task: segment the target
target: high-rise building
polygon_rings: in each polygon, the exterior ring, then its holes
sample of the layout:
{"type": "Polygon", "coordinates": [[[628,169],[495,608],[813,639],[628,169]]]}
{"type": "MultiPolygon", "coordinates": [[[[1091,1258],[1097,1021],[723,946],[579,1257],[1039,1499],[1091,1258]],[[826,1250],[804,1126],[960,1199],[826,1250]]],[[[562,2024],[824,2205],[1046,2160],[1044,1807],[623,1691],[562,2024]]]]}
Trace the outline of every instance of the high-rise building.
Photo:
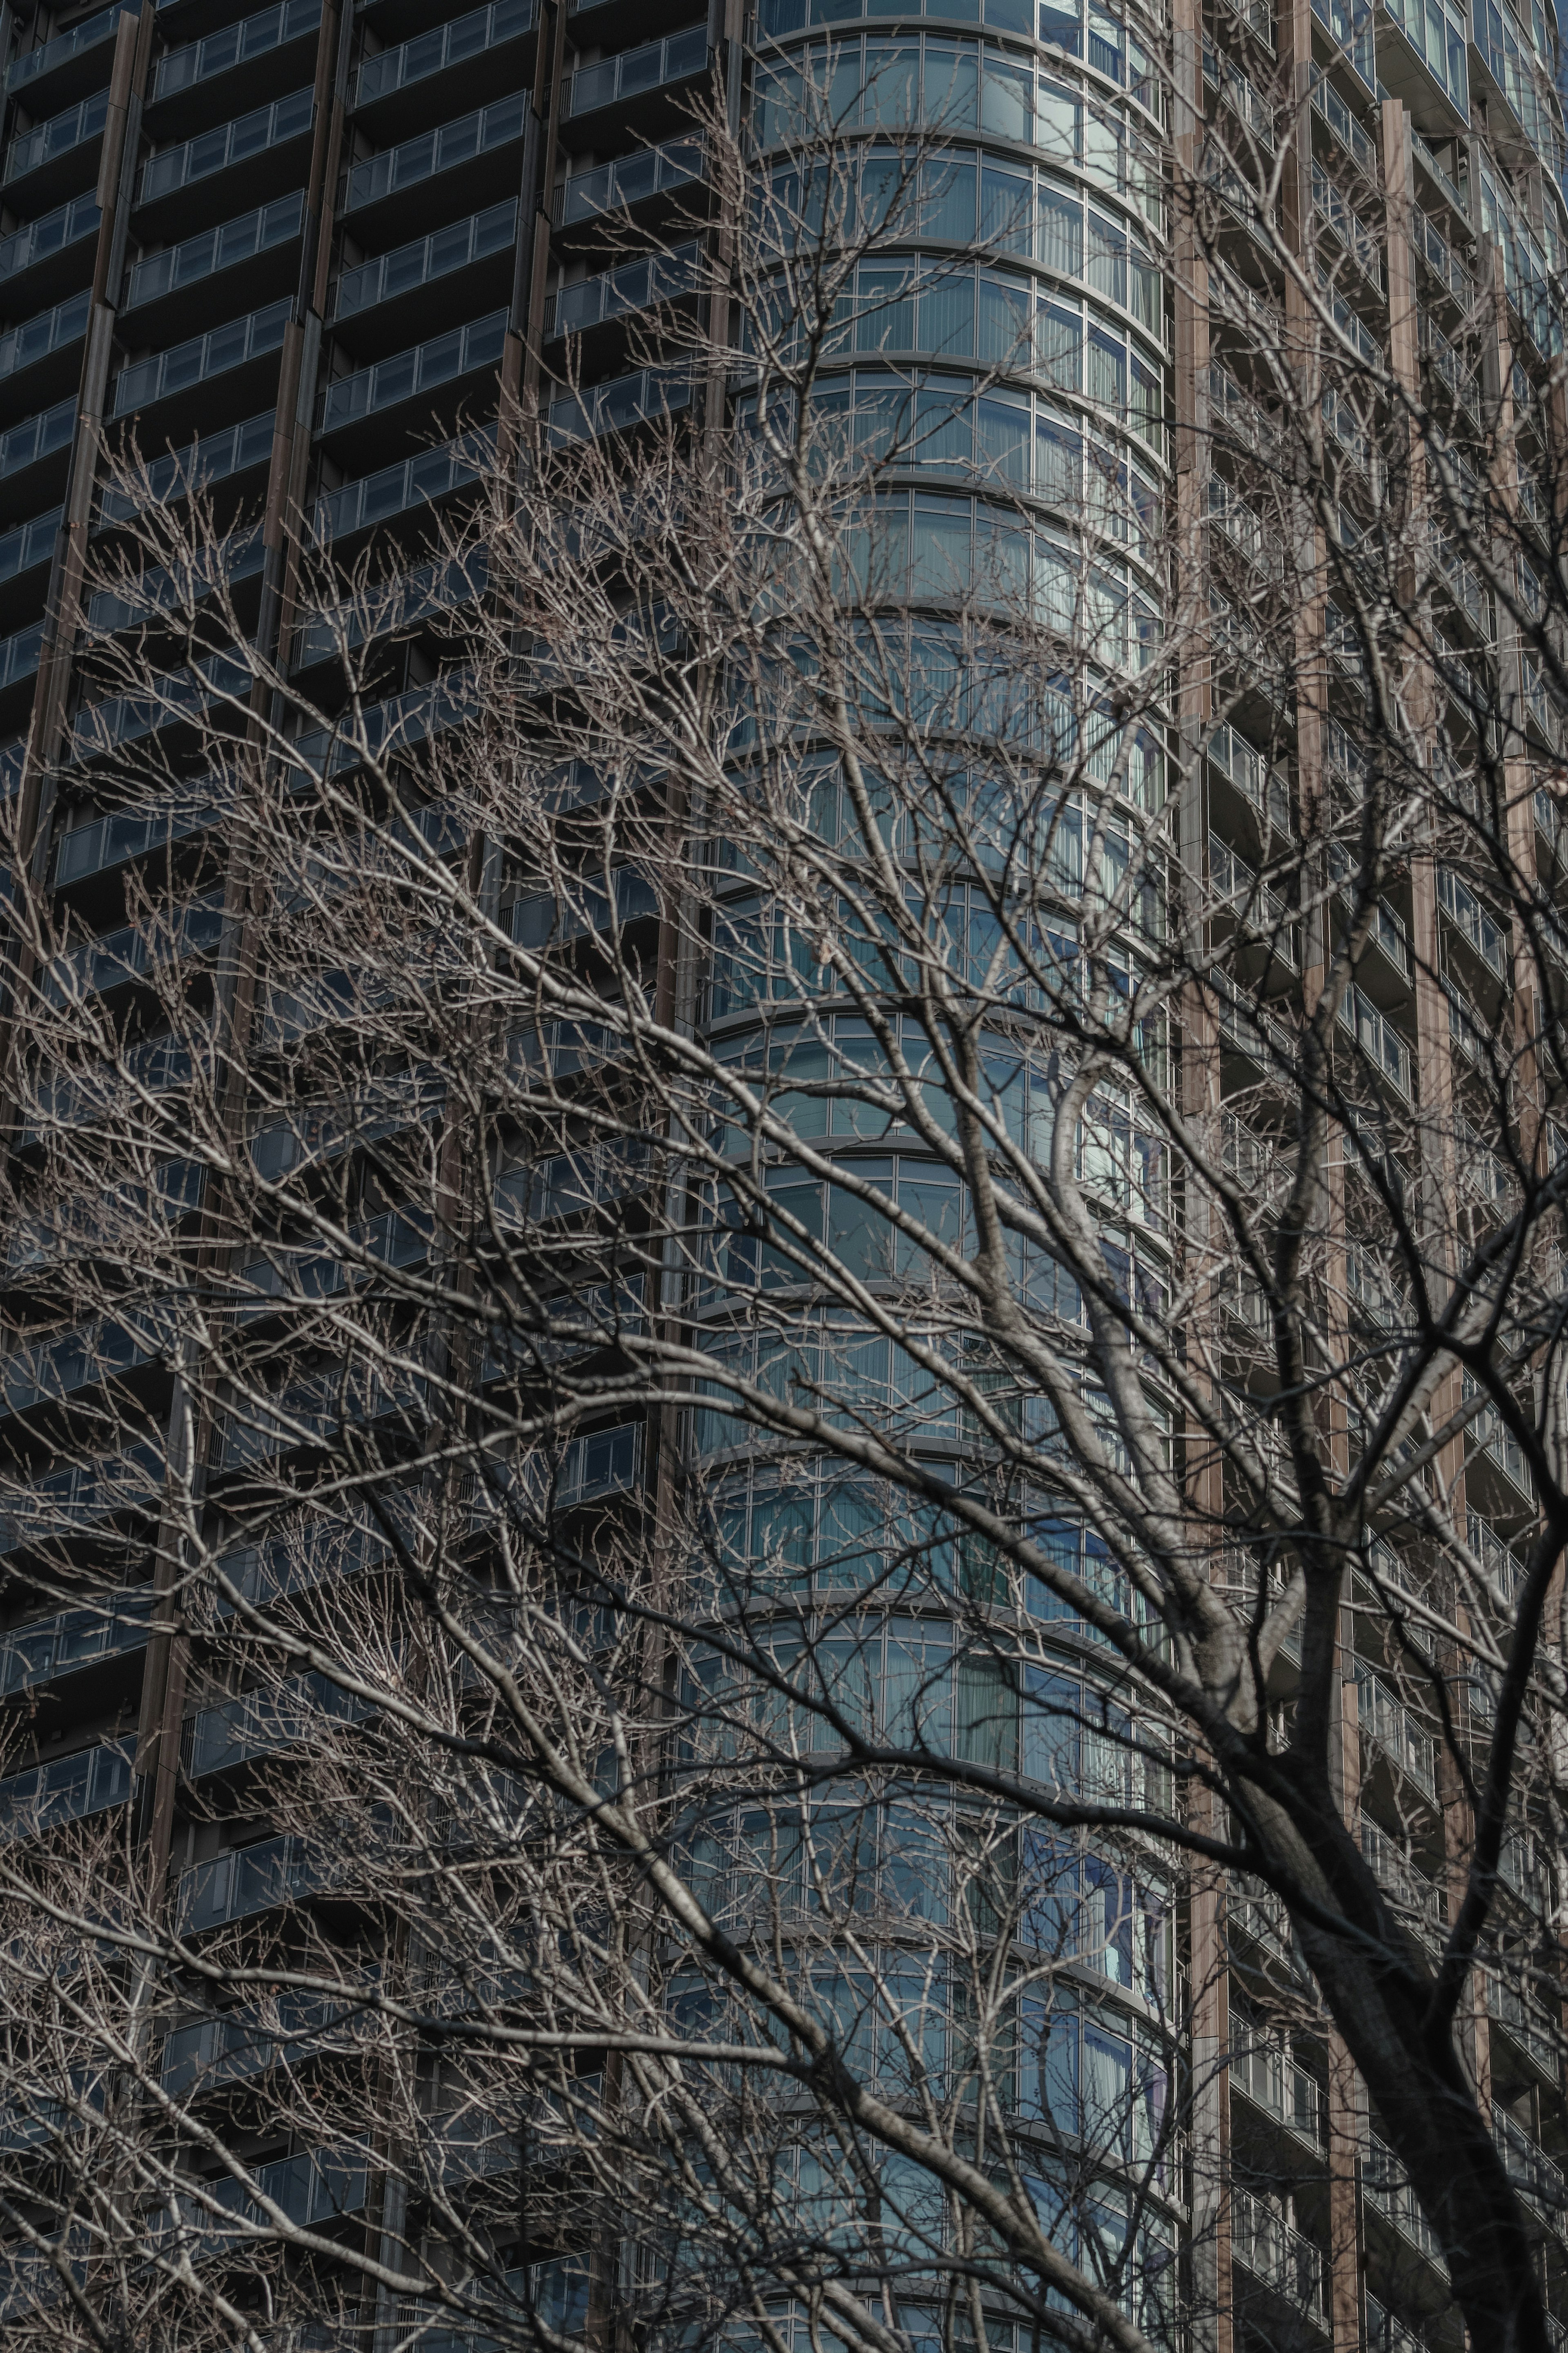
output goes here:
{"type": "MultiPolygon", "coordinates": [[[[0,269],[0,766],[26,867],[79,933],[78,982],[109,999],[137,978],[138,906],[203,814],[116,814],[114,752],[146,733],[136,702],[94,690],[89,649],[117,620],[110,594],[82,589],[89,543],[122,515],[103,453],[133,426],[155,499],[178,501],[200,472],[223,572],[250,639],[304,676],[331,653],[301,616],[298,517],[343,562],[414,574],[443,504],[474,480],[476,438],[537,408],[558,440],[613,436],[695,400],[689,379],[637,343],[651,280],[606,238],[608,212],[645,227],[700,210],[705,155],[690,107],[720,65],[739,121],[766,150],[810,72],[826,73],[846,141],[866,143],[923,114],[948,150],[940,191],[901,252],[903,297],[837,364],[866,399],[877,367],[984,375],[992,456],[1024,499],[1084,511],[1088,464],[1119,485],[1106,552],[1128,611],[1162,594],[1144,561],[1168,514],[1205,535],[1214,663],[1229,683],[1181,814],[1184,844],[1224,889],[1241,889],[1291,837],[1303,805],[1359,756],[1331,708],[1286,713],[1279,678],[1252,660],[1246,607],[1279,577],[1267,507],[1272,396],[1262,345],[1289,351],[1310,301],[1238,201],[1215,215],[1206,257],[1171,192],[1169,164],[1201,167],[1200,116],[1272,153],[1291,105],[1301,110],[1279,216],[1308,273],[1335,256],[1329,301],[1342,333],[1459,418],[1483,396],[1511,404],[1529,527],[1531,420],[1555,356],[1551,295],[1568,250],[1551,0],[1430,0],[1359,10],[1338,0],[1175,0],[1172,19],[1074,0],[929,0],[924,10],[848,0],[721,0],[694,18],[690,0],[497,0],[451,14],[444,0],[147,2],[137,11],[6,8],[0,269]],[[963,301],[915,299],[920,267],[981,247],[963,301]],[[1252,288],[1252,330],[1206,290],[1222,264],[1252,288]]],[[[1083,1957],[1079,2080],[1192,2079],[1194,2138],[1153,2188],[1143,2227],[1172,2251],[1215,2348],[1457,2347],[1440,2254],[1331,2033],[1313,2019],[1279,1909],[1257,1889],[1194,1904],[1182,1931],[1128,1878],[1096,1883],[1103,1936],[1083,1957]]],[[[31,1526],[24,1501],[3,1525],[9,1565],[0,1672],[15,1748],[0,1823],[65,1822],[127,1807],[184,1933],[259,1915],[305,1883],[287,1830],[247,1841],[213,1795],[242,1745],[234,1711],[192,1697],[133,1578],[118,1619],[43,1601],[25,1573],[31,1526]]],[[[1349,1004],[1348,1021],[1399,1098],[1439,1085],[1464,1129],[1468,1056],[1498,1007],[1509,949],[1497,916],[1441,864],[1392,884],[1349,1004]]],[[[1357,1619],[1345,1652],[1362,1850],[1416,1916],[1447,1916],[1445,1841],[1459,1835],[1433,1730],[1408,1712],[1357,1619]]],[[[132,1493],[137,1461],[59,1469],[34,1409],[90,1399],[103,1360],[27,1297],[0,1379],[0,1437],[51,1514],[90,1532],[132,1493]]],[[[1468,2031],[1511,2174],[1542,2218],[1541,2266],[1553,2308],[1568,2314],[1563,2171],[1544,2143],[1562,2063],[1555,2039],[1521,1999],[1500,1992],[1468,2031]]],[[[804,1547],[826,1588],[868,1525],[842,1482],[773,1486],[729,1455],[723,1524],[742,1553],[804,1547]]],[[[1438,627],[1473,675],[1520,699],[1542,759],[1560,758],[1561,722],[1474,570],[1454,553],[1440,566],[1438,627]]],[[[1454,1453],[1471,1542],[1506,1583],[1532,1500],[1517,1449],[1484,1420],[1454,1453]]],[[[411,638],[374,724],[411,743],[467,715],[460,671],[411,638]]],[[[580,1442],[559,1489],[568,1504],[631,1484],[647,1450],[628,1423],[580,1442]]],[[[1374,513],[1382,489],[1360,416],[1328,396],[1321,414],[1352,525],[1374,513]]],[[[124,1339],[145,1414],[173,1432],[179,1388],[153,1336],[124,1339]]],[[[1220,1095],[1251,1081],[1256,1029],[1222,1021],[1205,1065],[1220,1095]]],[[[755,997],[717,978],[700,1008],[710,1035],[743,1054],[755,997]]],[[[325,2210],[327,2175],[287,2151],[268,2185],[305,2222],[325,2210]]],[[[921,1683],[936,1651],[889,1617],[882,1676],[921,1683]]],[[[1321,666],[1344,621],[1330,606],[1300,614],[1296,658],[1321,666]]],[[[1061,1620],[1061,1669],[1093,1697],[1105,1653],[1061,1620]]],[[[218,939],[224,876],[178,916],[193,949],[218,939]]],[[[698,237],[689,219],[656,290],[699,283],[698,237]]],[[[1504,1864],[1511,1902],[1538,1903],[1537,1866],[1521,1842],[1504,1864]]],[[[1342,1204],[1352,1293],[1364,1203],[1342,1204]]],[[[697,1417],[693,1442],[716,1461],[733,1436],[697,1417]]],[[[1256,1175],[1262,1146],[1233,1122],[1235,1166],[1256,1175]]],[[[1550,804],[1536,839],[1544,874],[1561,853],[1550,804]]],[[[1472,1135],[1466,1182],[1493,1182],[1484,1137],[1472,1135]]],[[[651,926],[652,902],[629,892],[615,920],[651,926]]],[[[1199,685],[1170,724],[1214,718],[1199,685]]],[[[12,1282],[26,1272],[27,1235],[9,1237],[12,1282]]],[[[913,1146],[896,1181],[921,1183],[913,1146]]]]}

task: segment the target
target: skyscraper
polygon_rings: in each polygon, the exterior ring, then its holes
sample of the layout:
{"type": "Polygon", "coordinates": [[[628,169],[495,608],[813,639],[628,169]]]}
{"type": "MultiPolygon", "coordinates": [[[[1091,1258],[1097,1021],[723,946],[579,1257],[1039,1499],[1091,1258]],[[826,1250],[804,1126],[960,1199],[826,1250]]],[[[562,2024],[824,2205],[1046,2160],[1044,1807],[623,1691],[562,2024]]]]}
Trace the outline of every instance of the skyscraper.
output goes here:
{"type": "MultiPolygon", "coordinates": [[[[1221,896],[1246,900],[1363,752],[1335,714],[1352,622],[1328,596],[1295,617],[1295,670],[1330,683],[1294,702],[1254,617],[1280,592],[1275,359],[1304,344],[1316,285],[1340,334],[1460,429],[1485,401],[1508,406],[1528,538],[1532,432],[1561,347],[1552,306],[1566,248],[1555,26],[1545,0],[1345,10],[1337,0],[1177,5],[1172,19],[1027,0],[856,12],[837,0],[729,0],[695,22],[679,0],[504,0],[447,16],[437,0],[288,0],[247,16],[220,0],[7,17],[0,361],[0,756],[25,869],[75,942],[37,987],[128,1006],[153,954],[219,954],[245,891],[243,831],[207,859],[222,780],[172,768],[166,822],[116,800],[116,756],[163,723],[95,676],[94,648],[145,620],[83,568],[135,503],[105,458],[133,427],[153,502],[203,495],[213,562],[249,645],[330,697],[342,645],[308,596],[302,535],[395,588],[399,626],[369,724],[374,741],[414,746],[476,715],[461,659],[417,615],[463,603],[428,577],[437,522],[525,419],[557,447],[629,433],[715,396],[645,344],[650,303],[695,299],[725,341],[695,102],[719,67],[741,136],[783,149],[814,86],[865,159],[914,124],[940,141],[942,164],[883,281],[860,264],[868,330],[824,363],[851,417],[921,394],[932,448],[892,488],[909,561],[979,567],[988,523],[957,475],[984,466],[1030,513],[1037,548],[1063,513],[1099,533],[1094,576],[1131,671],[1149,667],[1170,544],[1204,547],[1207,641],[1186,638],[1163,736],[1147,716],[1110,758],[1105,801],[1158,807],[1168,741],[1203,742],[1175,810],[1181,851],[1221,896]],[[1300,120],[1276,201],[1287,269],[1234,185],[1194,229],[1172,174],[1203,174],[1206,123],[1272,158],[1293,108],[1300,120]],[[605,220],[682,224],[656,265],[623,248],[605,220]]],[[[1033,2095],[1071,2137],[1094,2099],[1131,2102],[1123,2185],[1105,2176],[1107,2229],[1144,2234],[1133,2316],[1164,2328],[1181,2294],[1203,2345],[1446,2349],[1459,2341],[1438,2246],[1310,1993],[1278,1906],[1255,1886],[1179,1905],[1152,1852],[1139,1865],[1074,1854],[1073,1901],[1099,1925],[1067,1953],[1076,1988],[1033,2095]],[[1176,2086],[1192,2098],[1190,2144],[1167,2131],[1176,2086]]],[[[14,1482],[0,1677],[15,1742],[0,1808],[16,1837],[121,1810],[182,1935],[224,1932],[310,1893],[311,1864],[289,1828],[246,1809],[242,1767],[289,1729],[189,1680],[184,1636],[153,1638],[147,1554],[114,1614],[72,1603],[28,1548],[138,1520],[184,1441],[182,1377],[153,1328],[54,1324],[33,1234],[17,1223],[1,1409],[14,1482]],[[146,1436],[99,1460],[89,1437],[106,1371],[132,1385],[146,1436]]],[[[1458,870],[1417,861],[1390,883],[1341,1020],[1398,1100],[1448,1105],[1464,1187],[1500,1198],[1505,1178],[1467,1098],[1510,970],[1506,923],[1458,870]]],[[[1461,1810],[1435,1731],[1399,1694],[1383,1630],[1346,1607],[1346,1816],[1367,1860],[1426,1932],[1447,1918],[1461,1810]]],[[[884,1491],[809,1461],[785,1481],[721,1412],[698,1409],[679,1440],[711,1483],[719,1546],[752,1566],[784,1557],[837,1609],[890,1546],[884,1491]]],[[[760,1011],[752,877],[741,859],[721,883],[713,971],[680,1000],[675,931],[629,873],[577,927],[627,938],[710,1050],[809,1082],[869,1033],[845,1006],[791,1033],[760,1011]]],[[[1553,2312],[1568,2312],[1557,2048],[1547,2020],[1497,1987],[1468,2025],[1468,2057],[1513,2179],[1542,2219],[1541,2272],[1553,2312]]],[[[867,1685],[946,1711],[940,1744],[1041,1780],[1067,1768],[994,1733],[994,1692],[952,1661],[951,1627],[892,1605],[856,1620],[867,1685]]],[[[1533,759],[1558,761],[1563,721],[1475,564],[1452,547],[1435,558],[1436,627],[1479,693],[1518,698],[1533,759]]],[[[1484,1416],[1447,1458],[1470,1547],[1510,1592],[1533,1495],[1517,1443],[1484,1416]]],[[[1071,1771],[1143,1804],[1114,1761],[1137,1704],[1087,1625],[1042,1602],[1058,1684],[1085,1736],[1071,1771]]],[[[265,2189],[300,2226],[383,2211],[371,2167],[337,2164],[299,2135],[255,2159],[265,2189]]],[[[561,1509],[601,1504],[641,1482],[662,1437],[639,1414],[598,1423],[554,1465],[561,1509]]],[[[920,1142],[843,1134],[844,1164],[967,1246],[963,1207],[920,1142]]],[[[1258,1079],[1260,1015],[1197,1010],[1180,1082],[1206,1116],[1258,1079]]],[[[1320,411],[1349,539],[1377,525],[1389,478],[1363,414],[1328,386],[1320,411]]],[[[1129,1110],[1119,1135],[1126,1282],[1166,1281],[1172,1247],[1129,1110]]],[[[867,1869],[918,1882],[896,1950],[908,1968],[951,1862],[893,1810],[867,1869]]],[[[1337,1213],[1351,1314],[1378,1329],[1377,1207],[1340,1175],[1337,1213]]],[[[1340,921],[1331,895],[1312,921],[1281,923],[1261,993],[1289,994],[1340,921]]],[[[1135,1605],[1085,1518],[1038,1519],[1085,1582],[1135,1605]]],[[[959,1479],[974,1425],[944,1408],[918,1441],[933,1479],[959,1479]]],[[[1503,1865],[1522,1936],[1546,1904],[1544,1865],[1522,1833],[1503,1865]]],[[[173,2031],[163,2080],[182,2094],[216,2051],[209,2022],[173,2031]]],[[[523,1199],[614,1180],[569,1137],[523,1199]]],[[[250,687],[240,649],[191,664],[188,708],[250,687]]],[[[1419,716],[1432,764],[1466,759],[1460,719],[1431,691],[1419,716]]],[[[564,936],[558,909],[519,890],[503,911],[519,944],[564,936]]],[[[744,1838],[731,1824],[705,1864],[718,1905],[740,1904],[744,1838]]],[[[149,1089],[189,1082],[179,1050],[151,1027],[133,1050],[149,1089]]],[[[1231,1116],[1225,1150],[1244,1184],[1267,1182],[1268,1142],[1231,1116]]],[[[248,1441],[210,1431],[215,1532],[248,1441]]],[[[806,1237],[831,1229],[835,1187],[814,1177],[787,1205],[806,1237]]],[[[170,1158],[157,1213],[199,1213],[198,1173],[170,1158]]],[[[1555,805],[1537,796],[1527,856],[1556,873],[1555,805]]],[[[381,1204],[383,1256],[429,1243],[381,1204]]],[[[900,1531],[911,1557],[943,1544],[936,1512],[900,1531]]],[[[549,2313],[573,2334],[586,2317],[565,2273],[549,2313]]],[[[253,1156],[268,1130],[250,1101],[231,1107],[253,1156]]],[[[234,1574],[274,1591],[284,1575],[253,1552],[234,1574]]],[[[1296,1663],[1286,1646],[1268,1692],[1289,1707],[1296,1663]]],[[[1244,1609],[1259,1570],[1237,1551],[1233,1596],[1244,1609]]],[[[37,1140],[11,1103],[14,1156],[37,1140]]],[[[751,1234],[724,1242],[736,1282],[751,1234]]]]}

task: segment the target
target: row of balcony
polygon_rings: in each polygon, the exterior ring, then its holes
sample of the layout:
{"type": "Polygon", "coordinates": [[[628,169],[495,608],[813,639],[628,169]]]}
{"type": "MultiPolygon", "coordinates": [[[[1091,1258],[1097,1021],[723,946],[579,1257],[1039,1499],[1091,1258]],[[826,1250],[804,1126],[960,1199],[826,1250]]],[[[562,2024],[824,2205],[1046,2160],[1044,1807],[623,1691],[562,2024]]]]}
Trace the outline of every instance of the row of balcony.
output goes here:
{"type": "Polygon", "coordinates": [[[153,78],[152,98],[154,103],[250,62],[317,29],[321,24],[321,0],[279,0],[279,4],[235,22],[205,37],[165,51],[159,61],[153,78]]]}

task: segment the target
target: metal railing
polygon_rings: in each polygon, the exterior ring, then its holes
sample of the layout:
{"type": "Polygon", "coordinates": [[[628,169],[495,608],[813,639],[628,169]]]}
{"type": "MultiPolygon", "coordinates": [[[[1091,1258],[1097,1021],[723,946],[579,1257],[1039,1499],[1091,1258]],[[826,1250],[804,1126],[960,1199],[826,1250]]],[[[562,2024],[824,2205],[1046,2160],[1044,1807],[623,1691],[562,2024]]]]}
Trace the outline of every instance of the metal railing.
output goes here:
{"type": "Polygon", "coordinates": [[[701,175],[705,151],[700,138],[669,142],[570,176],[554,194],[552,213],[557,227],[611,214],[670,187],[689,184],[701,175]]]}
{"type": "Polygon", "coordinates": [[[566,117],[585,113],[676,81],[700,71],[710,58],[706,23],[688,27],[663,39],[616,54],[571,75],[562,113],[566,117]]]}
{"type": "Polygon", "coordinates": [[[577,333],[610,320],[690,291],[699,283],[701,247],[695,239],[665,252],[643,256],[561,289],[552,301],[551,331],[556,334],[577,333]]]}
{"type": "Polygon", "coordinates": [[[134,10],[116,3],[65,32],[34,47],[8,67],[5,87],[11,95],[47,72],[115,37],[121,15],[134,15],[134,10]]]}
{"type": "Polygon", "coordinates": [[[142,205],[218,173],[251,156],[298,137],[310,129],[313,117],[313,90],[306,88],[149,158],[142,172],[137,201],[142,205]]]}
{"type": "Polygon", "coordinates": [[[1363,2164],[1363,2189],[1370,2203],[1391,2222],[1400,2234],[1447,2277],[1447,2265],[1438,2242],[1398,2158],[1379,2135],[1369,2127],[1367,2150],[1363,2164]]]}
{"type": "Polygon", "coordinates": [[[205,37],[168,51],[157,65],[153,99],[161,100],[217,76],[319,28],[322,0],[279,0],[279,4],[236,22],[205,37]]]}
{"type": "Polygon", "coordinates": [[[511,197],[481,212],[435,231],[343,273],[339,285],[335,316],[340,321],[438,279],[512,245],[516,230],[518,199],[511,197]]]}
{"type": "Polygon", "coordinates": [[[380,199],[508,144],[523,135],[528,111],[528,94],[519,91],[496,100],[488,106],[401,143],[354,166],[349,173],[344,207],[345,213],[380,199]]]}
{"type": "Polygon", "coordinates": [[[367,58],[359,66],[352,104],[361,109],[389,94],[531,31],[535,20],[534,0],[492,0],[490,4],[407,39],[399,46],[367,58]]]}
{"type": "Polygon", "coordinates": [[[1279,2293],[1320,2324],[1326,2323],[1323,2296],[1324,2262],[1321,2250],[1254,2194],[1239,2188],[1232,2192],[1232,2238],[1234,2257],[1258,2279],[1279,2293]]]}
{"type": "Polygon", "coordinates": [[[1363,1814],[1360,1827],[1360,1842],[1363,1855],[1384,1889],[1400,1907],[1415,1914],[1426,1936],[1439,1939],[1448,1922],[1447,1891],[1422,1872],[1410,1860],[1400,1846],[1378,1823],[1363,1814]]]}
{"type": "Polygon", "coordinates": [[[319,430],[324,433],[398,405],[418,394],[500,361],[509,316],[502,309],[328,385],[321,398],[319,430]]]}
{"type": "Polygon", "coordinates": [[[90,191],[18,227],[0,241],[0,279],[9,278],[90,235],[95,235],[100,221],[96,192],[90,191]]]}
{"type": "Polygon", "coordinates": [[[1418,206],[1412,209],[1412,235],[1416,252],[1467,311],[1475,300],[1474,278],[1459,262],[1451,247],[1434,222],[1418,206]]]}
{"type": "Polygon", "coordinates": [[[6,150],[3,178],[7,185],[47,163],[99,136],[107,120],[108,90],[94,93],[15,138],[6,150]]]}
{"type": "Polygon", "coordinates": [[[1354,1670],[1360,1727],[1428,1799],[1436,1800],[1436,1741],[1418,1725],[1403,1704],[1363,1660],[1356,1659],[1354,1670]]]}
{"type": "Polygon", "coordinates": [[[197,282],[229,267],[292,240],[300,234],[304,217],[304,192],[297,191],[231,221],[226,222],[137,263],[130,272],[124,309],[130,310],[176,289],[197,282]]]}

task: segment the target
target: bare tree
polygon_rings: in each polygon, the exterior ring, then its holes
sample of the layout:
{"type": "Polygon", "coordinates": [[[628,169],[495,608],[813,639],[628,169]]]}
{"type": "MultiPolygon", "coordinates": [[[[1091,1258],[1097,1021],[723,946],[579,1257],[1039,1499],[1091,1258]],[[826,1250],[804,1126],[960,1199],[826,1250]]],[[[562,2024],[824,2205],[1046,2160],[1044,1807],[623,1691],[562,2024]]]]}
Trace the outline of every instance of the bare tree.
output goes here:
{"type": "Polygon", "coordinates": [[[19,1606],[58,1605],[84,1647],[153,1640],[144,1720],[7,1785],[4,2314],[16,2344],[541,2343],[574,2338],[1150,2348],[1214,2322],[1216,2216],[1257,2248],[1279,2228],[1203,2131],[1206,2070],[1299,2059],[1326,2101],[1345,2053],[1375,2107],[1380,2194],[1431,2234],[1475,2344],[1546,2344],[1535,2227],[1466,2063],[1465,2018],[1489,1985],[1561,2040],[1552,1861],[1560,1842],[1562,934],[1531,825],[1556,807],[1532,723],[1567,693],[1556,561],[1526,559],[1520,484],[1554,518],[1561,372],[1454,398],[1361,346],[1286,185],[1310,157],[1306,96],[1174,129],[1142,269],[1183,236],[1205,252],[1215,344],[1246,350],[1254,392],[1172,431],[1135,351],[1078,347],[994,265],[974,207],[1024,200],[974,185],[888,65],[885,151],[844,141],[827,51],[821,87],[770,65],[795,148],[765,179],[712,115],[701,124],[725,237],[661,248],[632,430],[584,391],[455,445],[427,564],[395,578],[342,567],[316,531],[286,668],[248,644],[211,485],[121,459],[92,582],[100,697],[78,715],[60,857],[127,864],[121,928],[63,933],[40,887],[10,911],[11,1239],[7,1556],[19,1606]],[[1416,992],[1448,1005],[1455,1055],[1418,1071],[1370,975],[1395,934],[1416,992]],[[1230,262],[1219,207],[1244,204],[1293,290],[1276,322],[1230,262]],[[1226,2048],[1178,2053],[1218,1978],[1228,1932],[1249,1940],[1226,2048]],[[1257,865],[1207,838],[1214,771],[1257,815],[1257,865]],[[1472,1000],[1433,947],[1438,894],[1492,981],[1472,1000]],[[1406,1835],[1355,1828],[1357,1787],[1394,1763],[1406,1835]],[[939,269],[898,259],[936,207],[974,223],[939,269]],[[1468,582],[1495,612],[1512,684],[1463,635],[1468,582]],[[1251,761],[1230,723],[1268,696],[1279,756],[1251,761]],[[1518,1514],[1478,1511],[1483,1448],[1516,1480],[1518,1514]],[[975,360],[961,393],[921,359],[952,346],[975,360]]]}

